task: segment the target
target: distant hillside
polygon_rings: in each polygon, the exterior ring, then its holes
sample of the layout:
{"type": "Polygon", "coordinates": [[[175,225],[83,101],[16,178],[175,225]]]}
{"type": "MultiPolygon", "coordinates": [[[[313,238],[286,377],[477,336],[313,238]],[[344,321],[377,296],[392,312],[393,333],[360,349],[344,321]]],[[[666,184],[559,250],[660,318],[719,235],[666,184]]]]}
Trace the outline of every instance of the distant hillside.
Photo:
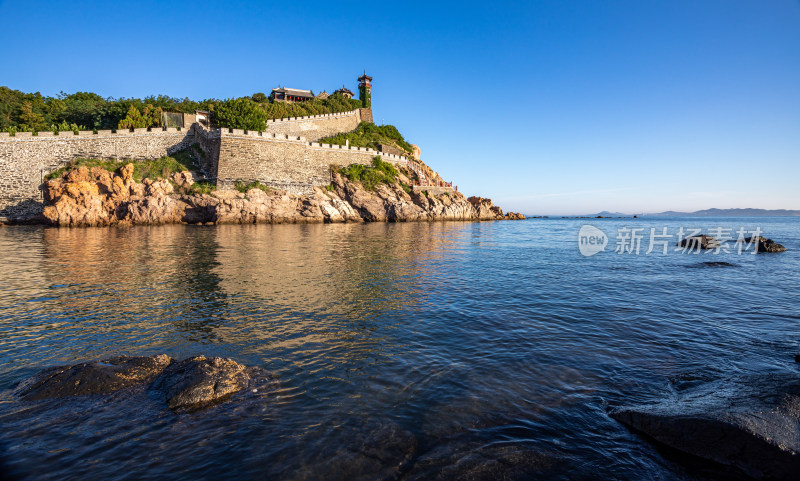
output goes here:
{"type": "Polygon", "coordinates": [[[586,215],[585,217],[630,217],[633,215],[631,214],[625,214],[617,212],[603,211],[598,213],[586,215]]]}
{"type": "Polygon", "coordinates": [[[735,217],[758,216],[768,217],[773,216],[800,216],[800,210],[791,210],[781,209],[773,210],[749,208],[729,209],[722,209],[712,208],[689,213],[685,212],[668,211],[659,213],[655,213],[643,214],[646,216],[660,216],[683,217],[735,217]]]}

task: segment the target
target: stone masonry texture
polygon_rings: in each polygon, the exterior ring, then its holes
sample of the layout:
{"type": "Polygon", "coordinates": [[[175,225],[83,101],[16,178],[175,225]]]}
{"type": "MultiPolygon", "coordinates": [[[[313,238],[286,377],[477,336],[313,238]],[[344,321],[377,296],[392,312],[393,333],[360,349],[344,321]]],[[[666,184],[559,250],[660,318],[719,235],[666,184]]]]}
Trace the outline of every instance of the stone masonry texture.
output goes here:
{"type": "Polygon", "coordinates": [[[269,121],[266,132],[249,132],[233,129],[208,130],[196,124],[187,129],[137,129],[133,132],[119,131],[79,132],[78,136],[70,132],[62,132],[54,136],[52,132],[42,132],[35,136],[29,133],[18,133],[14,136],[0,132],[0,221],[27,218],[40,213],[43,208],[41,189],[44,175],[77,158],[147,160],[173,154],[197,144],[203,153],[200,160],[201,167],[208,178],[216,180],[220,188],[231,187],[236,181],[257,182],[298,194],[308,193],[315,187],[329,184],[332,166],[344,166],[356,163],[369,165],[377,155],[385,161],[405,166],[408,159],[403,156],[361,148],[316,143],[319,138],[354,130],[362,119],[372,120],[371,109],[358,109],[351,112],[269,121]]]}
{"type": "Polygon", "coordinates": [[[28,132],[21,132],[12,137],[6,133],[0,134],[0,219],[26,218],[42,210],[41,187],[44,175],[77,158],[129,159],[134,160],[153,159],[189,148],[195,141],[192,131],[172,129],[149,132],[145,129],[138,129],[134,132],[122,132],[100,131],[96,134],[90,132],[80,132],[78,136],[71,132],[60,132],[57,136],[50,132],[41,132],[35,136],[28,132]]]}

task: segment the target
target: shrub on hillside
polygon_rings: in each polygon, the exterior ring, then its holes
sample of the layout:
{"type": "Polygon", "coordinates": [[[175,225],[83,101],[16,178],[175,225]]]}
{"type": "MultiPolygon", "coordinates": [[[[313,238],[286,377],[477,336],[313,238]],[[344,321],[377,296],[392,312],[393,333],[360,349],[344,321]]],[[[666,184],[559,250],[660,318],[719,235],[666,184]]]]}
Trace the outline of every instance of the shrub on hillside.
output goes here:
{"type": "Polygon", "coordinates": [[[157,127],[161,125],[162,109],[159,107],[155,107],[151,104],[147,104],[141,113],[135,105],[130,105],[126,117],[121,120],[116,127],[119,129],[144,128],[153,127],[157,127]]]}
{"type": "Polygon", "coordinates": [[[372,168],[361,164],[353,164],[339,170],[339,172],[350,180],[361,183],[364,189],[372,191],[380,184],[391,184],[396,183],[399,173],[393,164],[384,161],[378,156],[374,156],[372,168]]]}
{"type": "Polygon", "coordinates": [[[405,140],[396,127],[389,125],[383,125],[379,126],[368,122],[362,122],[354,132],[339,134],[321,139],[318,142],[339,145],[344,145],[349,141],[350,146],[371,148],[376,149],[379,144],[396,146],[400,149],[410,154],[413,150],[410,144],[405,140]]]}
{"type": "Polygon", "coordinates": [[[216,124],[222,127],[241,129],[252,131],[264,131],[266,128],[266,121],[268,117],[264,109],[260,107],[258,103],[246,97],[241,98],[224,100],[215,104],[212,113],[212,121],[216,124]]]}

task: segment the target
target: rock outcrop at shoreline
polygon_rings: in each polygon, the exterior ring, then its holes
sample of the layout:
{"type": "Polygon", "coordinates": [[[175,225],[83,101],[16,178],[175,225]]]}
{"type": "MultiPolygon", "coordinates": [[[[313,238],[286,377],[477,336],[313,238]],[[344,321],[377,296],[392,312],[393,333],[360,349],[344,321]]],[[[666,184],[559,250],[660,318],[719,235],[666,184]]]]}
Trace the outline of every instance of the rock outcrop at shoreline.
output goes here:
{"type": "Polygon", "coordinates": [[[29,401],[90,395],[106,395],[123,389],[145,386],[152,391],[161,393],[167,406],[171,409],[196,409],[223,401],[236,393],[255,386],[263,387],[274,385],[272,376],[259,368],[247,367],[227,358],[198,356],[177,362],[167,355],[162,354],[154,356],[121,356],[104,360],[50,368],[42,371],[20,385],[17,392],[22,399],[29,401]]]}
{"type": "Polygon", "coordinates": [[[156,387],[164,392],[167,403],[171,409],[190,408],[214,403],[248,387],[252,371],[240,364],[230,359],[215,357],[196,356],[170,365],[156,383],[156,387]]]}
{"type": "Polygon", "coordinates": [[[38,400],[59,397],[85,395],[107,394],[128,387],[150,381],[162,372],[173,360],[164,354],[151,357],[137,356],[131,357],[123,356],[96,362],[90,362],[69,366],[59,366],[43,370],[20,386],[20,396],[27,400],[38,400]]]}
{"type": "Polygon", "coordinates": [[[700,387],[691,382],[685,390],[677,386],[678,393],[659,403],[615,409],[609,414],[612,418],[660,443],[688,454],[734,468],[755,479],[768,480],[783,480],[796,479],[800,469],[800,376],[785,373],[703,383],[700,387]]]}
{"type": "Polygon", "coordinates": [[[679,247],[683,247],[696,250],[708,250],[720,247],[720,243],[715,237],[704,235],[700,235],[696,236],[691,236],[681,240],[676,245],[679,247]]]}
{"type": "Polygon", "coordinates": [[[175,173],[171,181],[146,179],[140,184],[133,179],[133,164],[126,164],[116,175],[97,167],[90,169],[81,167],[44,184],[44,196],[47,203],[40,221],[51,225],[64,226],[146,225],[184,223],[311,223],[334,222],[394,222],[413,221],[525,219],[521,214],[505,213],[489,199],[474,197],[467,198],[457,192],[435,195],[424,192],[406,192],[400,184],[379,184],[374,191],[365,190],[360,184],[334,172],[330,189],[315,188],[312,194],[299,196],[276,190],[267,192],[255,188],[243,193],[232,190],[221,190],[206,194],[186,194],[192,183],[191,172],[175,173]]]}
{"type": "Polygon", "coordinates": [[[787,249],[782,245],[775,242],[771,239],[769,239],[759,236],[749,237],[743,240],[745,243],[754,245],[755,251],[761,253],[768,253],[783,252],[787,249]]]}

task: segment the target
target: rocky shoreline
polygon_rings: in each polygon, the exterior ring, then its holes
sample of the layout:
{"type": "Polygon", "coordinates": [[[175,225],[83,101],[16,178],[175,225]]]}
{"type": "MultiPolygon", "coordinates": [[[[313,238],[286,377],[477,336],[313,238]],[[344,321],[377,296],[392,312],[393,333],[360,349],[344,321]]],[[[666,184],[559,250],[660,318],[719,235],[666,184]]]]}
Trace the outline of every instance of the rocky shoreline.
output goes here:
{"type": "Polygon", "coordinates": [[[659,402],[644,405],[622,406],[610,409],[609,416],[650,440],[696,458],[729,468],[750,478],[762,480],[783,480],[796,479],[800,469],[800,376],[792,370],[737,378],[705,380],[690,376],[685,380],[677,380],[659,402]]]}
{"type": "Polygon", "coordinates": [[[62,177],[45,182],[43,186],[45,205],[44,212],[26,223],[74,227],[175,224],[208,224],[378,222],[506,220],[525,219],[521,214],[505,213],[489,199],[478,197],[467,197],[456,191],[436,195],[421,191],[407,191],[400,182],[409,180],[402,173],[396,184],[379,184],[372,192],[336,172],[332,174],[332,184],[325,189],[316,187],[310,195],[293,195],[283,191],[254,188],[243,193],[235,190],[216,190],[208,194],[190,193],[194,181],[190,172],[175,173],[170,179],[145,179],[140,183],[133,179],[134,164],[127,164],[114,174],[96,166],[90,170],[84,166],[66,173],[62,177]]]}
{"type": "Polygon", "coordinates": [[[151,356],[124,356],[67,366],[58,366],[41,371],[18,387],[17,394],[22,400],[29,401],[91,395],[105,395],[125,389],[145,386],[162,397],[168,409],[199,409],[228,399],[233,395],[247,389],[263,390],[267,388],[273,389],[277,384],[273,375],[255,367],[246,367],[231,359],[215,357],[197,356],[177,362],[166,354],[151,356]]]}

